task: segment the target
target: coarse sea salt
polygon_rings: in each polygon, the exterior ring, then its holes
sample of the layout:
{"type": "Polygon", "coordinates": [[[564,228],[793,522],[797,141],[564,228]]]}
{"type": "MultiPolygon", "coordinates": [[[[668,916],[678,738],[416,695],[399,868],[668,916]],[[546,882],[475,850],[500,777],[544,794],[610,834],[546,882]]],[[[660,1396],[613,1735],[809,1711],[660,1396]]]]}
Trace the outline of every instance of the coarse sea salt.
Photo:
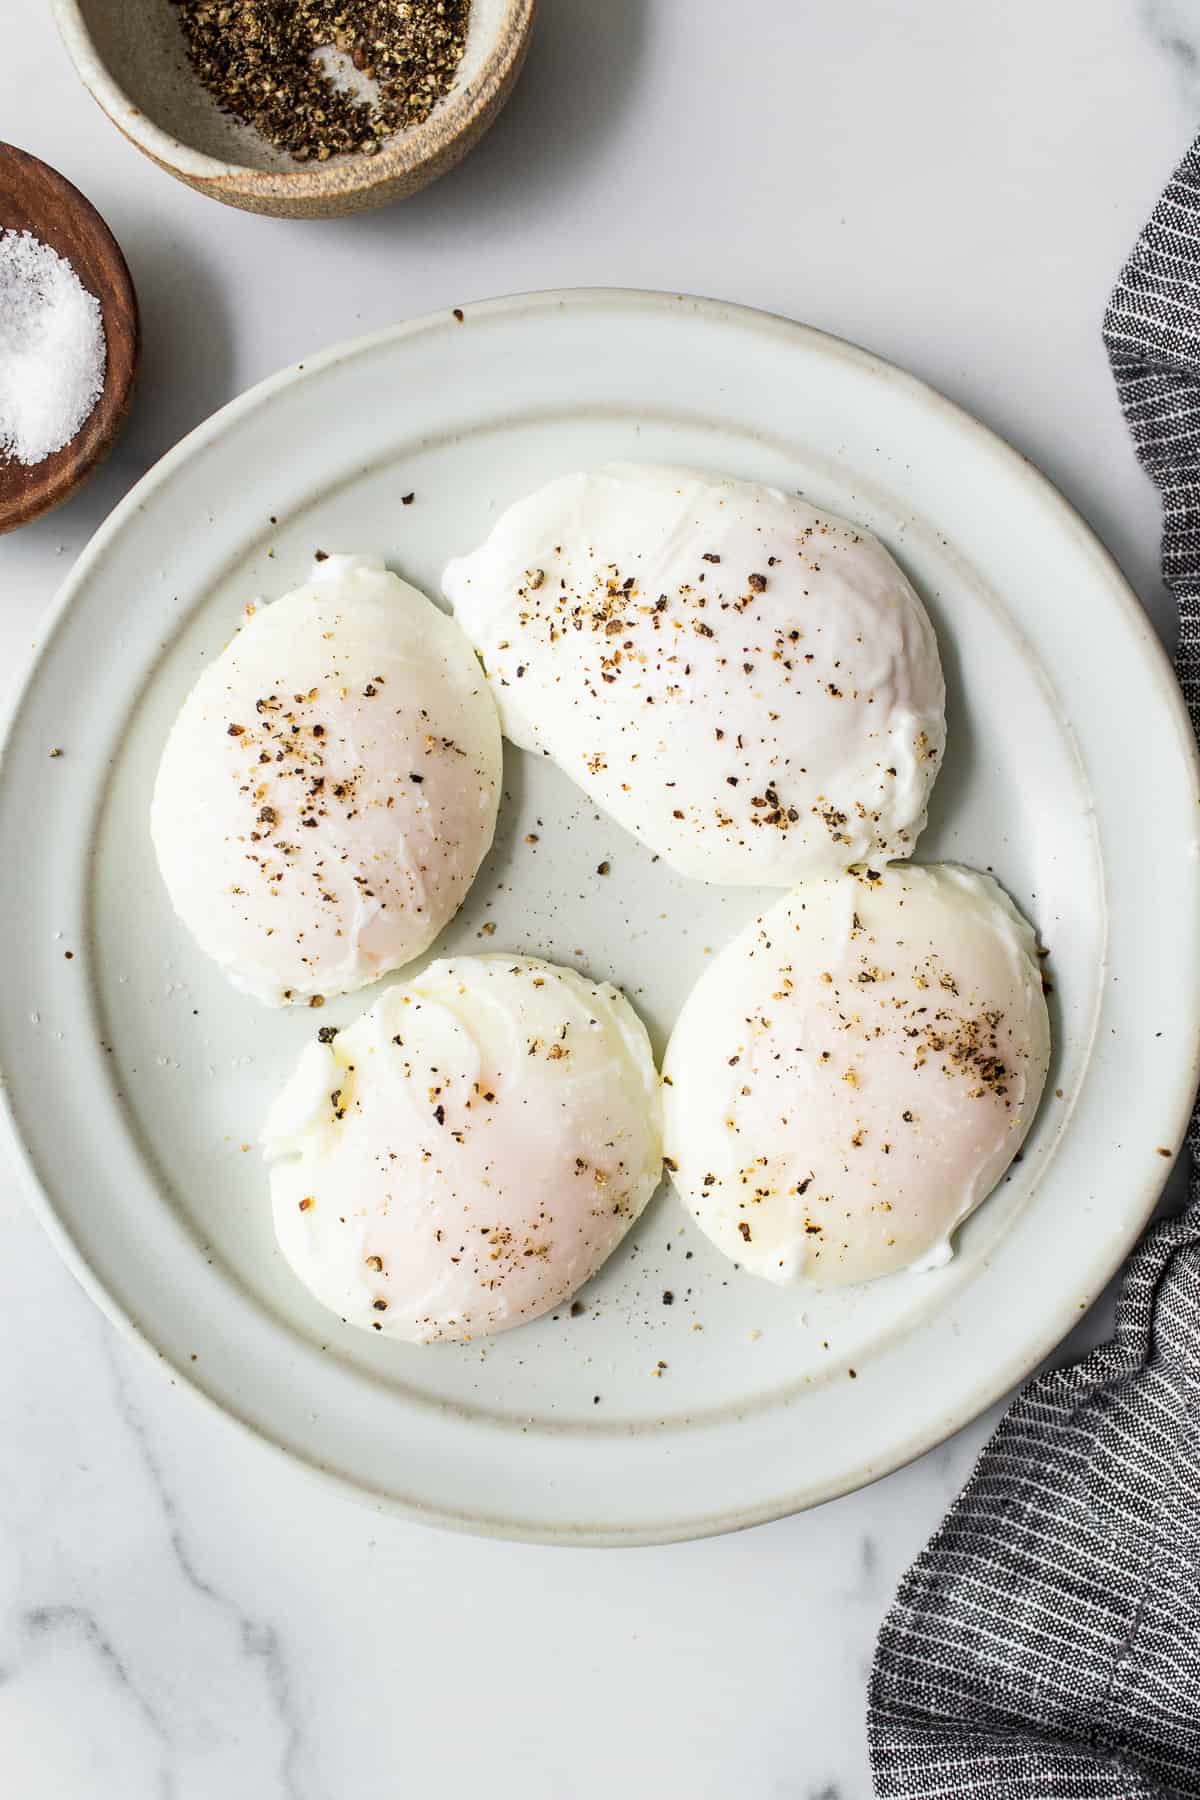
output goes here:
{"type": "Polygon", "coordinates": [[[70,441],[94,409],[102,391],[108,351],[99,302],[82,284],[72,265],[31,233],[0,230],[0,453],[25,465],[35,465],[70,441]]]}

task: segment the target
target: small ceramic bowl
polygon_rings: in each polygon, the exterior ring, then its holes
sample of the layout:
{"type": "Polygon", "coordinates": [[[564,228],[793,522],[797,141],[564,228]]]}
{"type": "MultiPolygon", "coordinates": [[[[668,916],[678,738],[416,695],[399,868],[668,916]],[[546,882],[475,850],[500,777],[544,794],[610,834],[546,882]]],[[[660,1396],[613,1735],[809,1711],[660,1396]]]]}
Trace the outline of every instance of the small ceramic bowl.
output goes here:
{"type": "Polygon", "coordinates": [[[246,125],[224,114],[191,70],[176,10],[170,0],[51,0],[61,36],[83,82],[118,129],[162,168],[197,190],[241,209],[280,216],[332,217],[380,205],[413,193],[459,162],[495,120],[513,86],[525,56],[537,0],[472,0],[465,51],[453,89],[437,104],[426,121],[386,139],[375,156],[348,155],[317,164],[298,164],[246,125]]]}
{"type": "Polygon", "coordinates": [[[69,262],[82,284],[99,302],[106,343],[106,364],[102,390],[93,408],[70,441],[30,466],[0,452],[0,533],[8,532],[37,519],[73,496],[113,447],[129,414],[139,362],[140,340],[138,305],[128,267],[112,233],[90,202],[57,171],[17,147],[0,143],[0,230],[30,233],[69,262]]]}

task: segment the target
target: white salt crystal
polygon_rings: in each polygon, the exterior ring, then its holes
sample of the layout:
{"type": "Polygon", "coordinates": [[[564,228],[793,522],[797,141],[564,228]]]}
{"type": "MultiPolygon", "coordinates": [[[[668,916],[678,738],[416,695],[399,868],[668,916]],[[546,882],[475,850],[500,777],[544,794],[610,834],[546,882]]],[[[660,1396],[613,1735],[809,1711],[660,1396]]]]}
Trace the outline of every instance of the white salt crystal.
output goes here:
{"type": "Polygon", "coordinates": [[[29,232],[0,231],[0,454],[33,466],[72,440],[92,411],[102,391],[107,354],[99,300],[84,288],[71,264],[29,232]]]}

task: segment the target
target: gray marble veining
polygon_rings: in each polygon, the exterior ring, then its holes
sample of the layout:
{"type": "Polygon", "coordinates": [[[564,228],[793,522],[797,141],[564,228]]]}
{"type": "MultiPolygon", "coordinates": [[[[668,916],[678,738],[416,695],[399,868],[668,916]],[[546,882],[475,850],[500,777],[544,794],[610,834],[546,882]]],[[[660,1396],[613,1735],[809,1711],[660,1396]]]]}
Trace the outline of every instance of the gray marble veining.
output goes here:
{"type": "Polygon", "coordinates": [[[137,1408],[124,1369],[125,1352],[111,1336],[106,1338],[105,1351],[115,1393],[116,1408],[150,1479],[165,1526],[167,1539],[177,1570],[193,1594],[219,1611],[233,1625],[242,1656],[257,1672],[258,1681],[268,1705],[274,1714],[280,1739],[278,1792],[282,1800],[303,1800],[299,1774],[302,1733],[279,1633],[270,1623],[246,1614],[233,1598],[200,1573],[186,1541],[180,1513],[144,1421],[137,1408]]]}
{"type": "Polygon", "coordinates": [[[1170,60],[1182,96],[1189,106],[1200,106],[1200,14],[1191,0],[1141,0],[1140,18],[1154,47],[1170,60]]]}
{"type": "Polygon", "coordinates": [[[142,1721],[160,1746],[157,1791],[160,1800],[174,1800],[176,1789],[170,1766],[170,1734],[158,1712],[138,1686],[121,1656],[92,1613],[78,1605],[48,1605],[27,1609],[21,1617],[21,1626],[31,1641],[63,1634],[81,1639],[95,1657],[105,1677],[113,1682],[129,1697],[142,1721]]]}

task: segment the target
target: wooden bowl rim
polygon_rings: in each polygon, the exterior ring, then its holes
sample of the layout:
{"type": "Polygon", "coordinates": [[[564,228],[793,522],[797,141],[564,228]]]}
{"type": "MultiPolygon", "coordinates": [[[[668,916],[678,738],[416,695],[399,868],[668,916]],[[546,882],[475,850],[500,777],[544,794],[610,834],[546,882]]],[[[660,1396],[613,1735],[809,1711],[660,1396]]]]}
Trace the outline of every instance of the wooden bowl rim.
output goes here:
{"type": "MultiPolygon", "coordinates": [[[[109,349],[104,385],[95,406],[68,444],[31,467],[25,488],[7,501],[0,491],[0,535],[36,520],[70,498],[87,480],[112,449],[128,417],[140,363],[141,331],[136,291],[126,259],[110,227],[91,201],[59,170],[16,145],[0,141],[0,159],[38,169],[59,192],[67,206],[101,248],[111,280],[108,289],[97,294],[109,349]],[[133,325],[128,356],[115,361],[112,347],[117,340],[116,321],[122,307],[133,325]]],[[[41,240],[56,249],[52,230],[43,237],[35,213],[29,215],[28,226],[41,240]]]]}
{"type": "Polygon", "coordinates": [[[480,115],[486,115],[522,56],[536,10],[536,0],[507,0],[493,41],[477,77],[468,88],[456,89],[422,122],[385,141],[374,157],[348,156],[312,167],[305,165],[292,170],[268,171],[210,156],[190,146],[148,118],[115,79],[101,57],[83,15],[80,0],[50,0],[60,34],[83,83],[113,123],[144,152],[166,168],[219,194],[222,189],[266,201],[282,201],[294,204],[337,197],[346,198],[411,178],[427,165],[443,157],[448,146],[469,133],[480,115]]]}

